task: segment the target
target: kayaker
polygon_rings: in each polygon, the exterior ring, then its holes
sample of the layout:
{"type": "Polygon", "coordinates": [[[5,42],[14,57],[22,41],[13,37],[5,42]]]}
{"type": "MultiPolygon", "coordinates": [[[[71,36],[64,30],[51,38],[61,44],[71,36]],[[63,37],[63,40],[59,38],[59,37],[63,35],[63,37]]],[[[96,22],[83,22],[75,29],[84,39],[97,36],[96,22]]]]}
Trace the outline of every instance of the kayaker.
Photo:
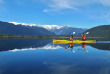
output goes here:
{"type": "Polygon", "coordinates": [[[71,33],[70,37],[70,41],[73,41],[73,33],[71,33]]]}
{"type": "Polygon", "coordinates": [[[82,34],[82,39],[84,42],[86,38],[86,34],[82,34]]]}

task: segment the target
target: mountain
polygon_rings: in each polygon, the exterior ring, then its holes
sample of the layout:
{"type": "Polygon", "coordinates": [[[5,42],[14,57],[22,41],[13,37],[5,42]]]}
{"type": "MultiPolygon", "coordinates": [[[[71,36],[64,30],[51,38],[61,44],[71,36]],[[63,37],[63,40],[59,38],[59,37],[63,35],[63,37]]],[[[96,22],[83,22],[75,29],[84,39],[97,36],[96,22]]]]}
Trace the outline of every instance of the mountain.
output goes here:
{"type": "Polygon", "coordinates": [[[20,24],[25,26],[36,27],[44,28],[49,31],[55,33],[56,35],[60,35],[71,34],[72,32],[76,32],[76,34],[81,33],[82,33],[88,29],[76,28],[69,26],[65,26],[51,25],[41,25],[31,24],[21,23],[13,22],[9,22],[15,24],[16,25],[20,25],[20,24]]]}
{"type": "Polygon", "coordinates": [[[60,34],[61,35],[70,34],[74,32],[76,32],[76,36],[78,33],[82,33],[88,29],[76,28],[68,26],[63,26],[65,27],[62,27],[59,29],[57,34],[59,35],[60,34]]]}
{"type": "Polygon", "coordinates": [[[2,22],[0,21],[0,33],[2,33],[2,34],[12,34],[12,35],[56,35],[53,33],[45,29],[45,28],[42,27],[36,26],[35,25],[30,25],[30,26],[25,24],[20,24],[19,22],[17,25],[16,23],[8,23],[8,22],[2,22]],[[19,25],[18,24],[19,24],[19,25]]]}
{"type": "Polygon", "coordinates": [[[85,32],[89,32],[90,33],[86,36],[99,37],[103,37],[103,39],[107,40],[105,39],[110,40],[110,25],[102,25],[100,26],[94,27],[90,29],[89,29],[85,32]]]}
{"type": "Polygon", "coordinates": [[[39,25],[42,27],[48,30],[53,30],[62,28],[60,27],[62,26],[54,25],[39,25]]]}
{"type": "Polygon", "coordinates": [[[88,29],[76,28],[68,26],[63,26],[63,27],[55,25],[52,26],[51,24],[51,26],[47,25],[48,26],[41,26],[48,30],[55,33],[57,35],[61,35],[70,34],[74,32],[76,32],[76,34],[81,33],[82,33],[88,29]]]}

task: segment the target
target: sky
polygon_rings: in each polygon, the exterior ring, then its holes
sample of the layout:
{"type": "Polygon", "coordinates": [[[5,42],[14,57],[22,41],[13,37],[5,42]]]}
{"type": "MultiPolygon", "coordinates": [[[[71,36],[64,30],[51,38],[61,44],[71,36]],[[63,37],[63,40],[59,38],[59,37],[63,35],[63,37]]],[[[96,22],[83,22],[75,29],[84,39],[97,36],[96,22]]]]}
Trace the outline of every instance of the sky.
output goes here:
{"type": "Polygon", "coordinates": [[[106,25],[110,24],[110,0],[0,0],[0,21],[11,22],[28,23],[42,25],[55,25],[64,26],[69,25],[73,27],[86,28],[90,28],[101,25],[106,25]]]}

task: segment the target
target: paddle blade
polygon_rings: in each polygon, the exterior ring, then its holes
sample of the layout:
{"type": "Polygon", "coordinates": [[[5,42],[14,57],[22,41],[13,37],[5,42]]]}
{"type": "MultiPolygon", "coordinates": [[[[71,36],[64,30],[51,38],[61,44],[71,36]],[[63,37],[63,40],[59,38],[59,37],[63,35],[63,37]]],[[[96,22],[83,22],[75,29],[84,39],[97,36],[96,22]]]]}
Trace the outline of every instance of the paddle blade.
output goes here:
{"type": "Polygon", "coordinates": [[[86,34],[89,34],[89,32],[86,32],[86,34]]]}
{"type": "Polygon", "coordinates": [[[75,34],[75,32],[72,33],[75,34]]]}

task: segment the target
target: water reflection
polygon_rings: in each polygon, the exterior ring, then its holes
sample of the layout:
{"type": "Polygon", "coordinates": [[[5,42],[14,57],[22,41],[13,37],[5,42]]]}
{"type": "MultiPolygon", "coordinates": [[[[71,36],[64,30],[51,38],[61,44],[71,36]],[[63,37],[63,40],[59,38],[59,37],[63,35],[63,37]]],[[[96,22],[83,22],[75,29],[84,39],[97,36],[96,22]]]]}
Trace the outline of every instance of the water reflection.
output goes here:
{"type": "Polygon", "coordinates": [[[32,48],[36,48],[45,46],[52,41],[48,39],[3,39],[5,40],[0,40],[0,51],[6,51],[16,49],[21,49],[32,48]]]}
{"type": "MultiPolygon", "coordinates": [[[[70,43],[70,45],[64,49],[70,49],[71,51],[75,53],[75,50],[73,50],[74,48],[72,47],[76,47],[75,46],[72,46],[76,44],[70,43]]],[[[79,43],[79,46],[76,46],[78,47],[77,49],[80,50],[84,51],[83,50],[83,48],[85,52],[86,50],[85,48],[86,44],[84,43],[82,43],[82,45],[83,46],[79,48],[79,47],[80,46],[81,46],[81,43],[80,45],[79,43]]],[[[87,51],[87,52],[88,52],[89,51],[87,51]]]]}
{"type": "Polygon", "coordinates": [[[77,47],[78,50],[86,51],[86,46],[91,46],[98,49],[103,50],[110,50],[110,42],[109,44],[110,41],[105,42],[107,41],[99,41],[96,43],[89,44],[91,43],[87,44],[84,43],[80,44],[72,44],[74,43],[66,44],[52,44],[52,40],[48,39],[3,39],[5,40],[0,40],[0,51],[20,51],[29,50],[44,49],[53,49],[51,50],[62,48],[67,49],[71,51],[75,52],[74,49],[74,47],[77,47]]]}
{"type": "Polygon", "coordinates": [[[0,40],[0,50],[3,51],[7,51],[5,52],[0,52],[0,74],[110,74],[110,51],[105,51],[106,50],[110,50],[110,44],[108,43],[104,44],[106,43],[87,44],[52,44],[52,40],[34,40],[36,39],[30,40],[26,39],[20,40],[13,39],[9,40],[8,39],[6,40],[0,40]],[[90,51],[87,53],[84,51],[88,51],[86,50],[90,51]],[[19,51],[17,52],[12,52],[14,51],[19,51]],[[101,51],[102,49],[103,51],[101,51]],[[82,52],[83,50],[84,52],[82,52]],[[74,51],[74,55],[73,53],[74,51]]]}

